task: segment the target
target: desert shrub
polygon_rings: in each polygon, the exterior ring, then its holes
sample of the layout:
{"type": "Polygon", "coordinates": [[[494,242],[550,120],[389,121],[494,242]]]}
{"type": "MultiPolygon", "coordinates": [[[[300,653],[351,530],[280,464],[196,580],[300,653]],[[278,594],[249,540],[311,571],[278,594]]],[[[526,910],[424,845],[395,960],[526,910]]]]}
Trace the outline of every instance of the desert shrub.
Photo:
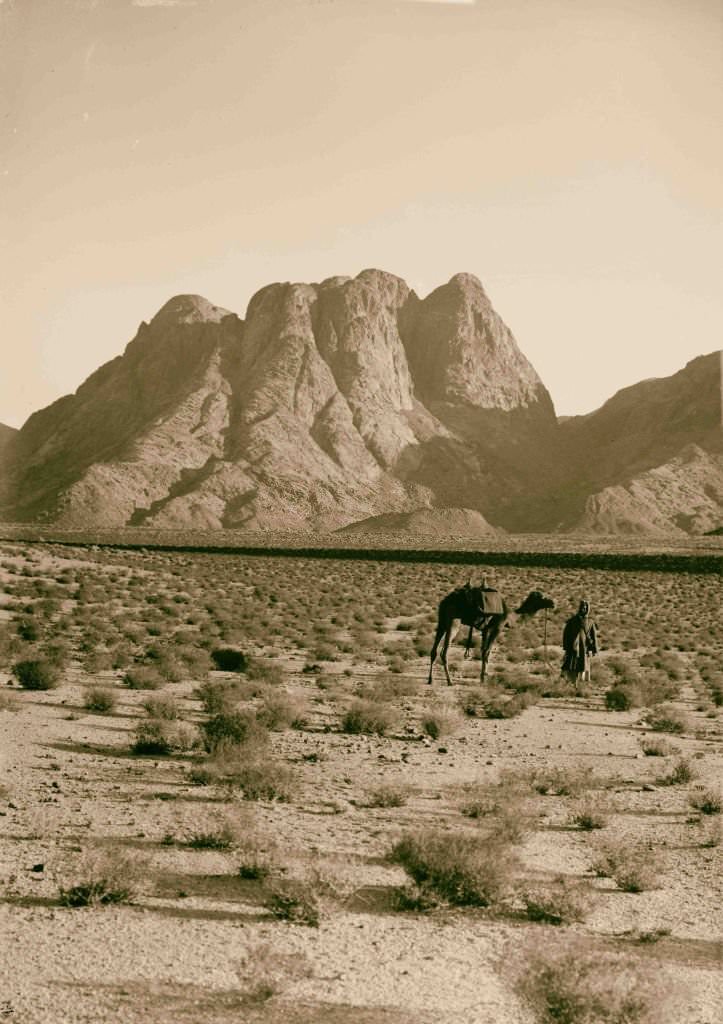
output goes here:
{"type": "Polygon", "coordinates": [[[310,927],[318,927],[320,922],[319,903],[313,888],[309,883],[292,880],[280,880],[269,888],[266,903],[267,908],[275,918],[310,927]]]}
{"type": "Polygon", "coordinates": [[[129,688],[135,690],[140,690],[144,689],[153,690],[158,689],[165,685],[166,681],[157,668],[149,666],[139,665],[128,669],[123,676],[123,683],[129,688]]]}
{"type": "Polygon", "coordinates": [[[32,618],[23,618],[18,621],[16,627],[17,635],[25,642],[30,643],[34,643],[40,639],[41,631],[38,623],[32,618]]]}
{"type": "Polygon", "coordinates": [[[631,687],[626,687],[622,685],[616,685],[606,691],[604,696],[606,709],[612,711],[625,711],[640,705],[640,695],[634,691],[631,687]]]}
{"type": "Polygon", "coordinates": [[[474,784],[463,786],[464,795],[459,807],[462,814],[478,822],[484,829],[486,836],[507,843],[519,843],[524,837],[529,827],[531,816],[528,812],[521,788],[514,782],[501,782],[496,785],[474,784]]]}
{"type": "Polygon", "coordinates": [[[45,658],[21,660],[13,664],[13,672],[21,687],[29,690],[44,691],[56,688],[59,684],[60,674],[58,668],[45,658]]]}
{"type": "Polygon", "coordinates": [[[459,730],[460,722],[458,716],[444,709],[430,708],[423,712],[420,723],[422,732],[434,740],[441,738],[446,735],[450,735],[459,730]]]}
{"type": "Polygon", "coordinates": [[[482,711],[485,702],[488,698],[487,694],[482,689],[476,688],[471,688],[463,691],[458,698],[458,706],[462,713],[468,717],[478,717],[482,711]]]}
{"type": "Polygon", "coordinates": [[[167,647],[160,645],[153,645],[147,649],[144,655],[144,661],[156,671],[166,682],[178,682],[184,677],[184,668],[182,663],[167,647]]]}
{"type": "Polygon", "coordinates": [[[354,692],[358,698],[376,703],[386,702],[416,695],[419,689],[418,681],[409,677],[403,678],[397,678],[393,676],[385,676],[381,679],[375,679],[371,682],[363,681],[357,685],[354,692]]]}
{"type": "Polygon", "coordinates": [[[535,702],[535,697],[531,691],[521,692],[509,698],[497,697],[487,701],[483,708],[485,717],[491,719],[509,719],[517,716],[528,707],[535,702]]]}
{"type": "Polygon", "coordinates": [[[675,785],[683,785],[689,783],[695,776],[695,772],[689,761],[685,758],[680,758],[675,764],[669,773],[656,779],[656,782],[660,785],[670,786],[675,785]]]}
{"type": "Polygon", "coordinates": [[[277,850],[273,843],[262,843],[253,832],[247,831],[239,837],[235,849],[239,858],[238,871],[239,877],[249,880],[258,880],[262,881],[267,878],[278,869],[277,850]]]}
{"type": "Polygon", "coordinates": [[[304,708],[300,701],[296,700],[284,693],[274,693],[264,699],[257,711],[258,721],[265,727],[273,731],[280,731],[303,722],[304,718],[304,708]]]}
{"type": "Polygon", "coordinates": [[[592,864],[592,869],[598,877],[611,877],[622,891],[633,893],[637,893],[657,887],[661,866],[660,858],[648,847],[640,844],[631,844],[623,840],[610,840],[597,846],[592,864]]]}
{"type": "Polygon", "coordinates": [[[391,895],[391,901],[392,909],[398,912],[426,913],[437,908],[439,903],[434,894],[427,889],[412,883],[394,888],[391,895]]]}
{"type": "Polygon", "coordinates": [[[148,698],[142,702],[142,706],[146,713],[152,718],[174,721],[178,719],[180,714],[179,706],[173,697],[169,695],[161,695],[148,698]]]}
{"type": "Polygon", "coordinates": [[[189,834],[185,841],[185,845],[193,849],[231,850],[239,843],[239,828],[233,823],[226,821],[211,829],[194,831],[189,834]]]}
{"type": "Polygon", "coordinates": [[[73,873],[75,877],[73,884],[59,888],[59,901],[62,906],[79,907],[130,902],[137,894],[143,871],[143,865],[122,851],[114,850],[88,852],[76,867],[73,873]]]}
{"type": "Polygon", "coordinates": [[[555,881],[538,884],[523,891],[521,895],[526,917],[532,921],[556,925],[569,924],[583,921],[591,909],[591,894],[586,887],[559,876],[555,881]]]}
{"type": "Polygon", "coordinates": [[[475,835],[449,833],[432,830],[425,830],[404,835],[395,845],[390,854],[391,861],[402,866],[416,884],[431,891],[447,902],[457,905],[489,906],[498,902],[510,885],[511,877],[517,865],[517,859],[509,845],[475,835]]]}
{"type": "Polygon", "coordinates": [[[572,767],[552,766],[533,769],[526,773],[523,777],[529,786],[540,795],[571,796],[577,796],[589,789],[600,788],[606,784],[604,780],[597,778],[587,768],[576,766],[572,767]]]}
{"type": "Polygon", "coordinates": [[[689,797],[689,802],[691,806],[705,815],[712,815],[721,813],[721,796],[720,792],[712,789],[706,789],[693,792],[689,797]]]}
{"type": "Polygon", "coordinates": [[[183,752],[193,749],[196,743],[197,734],[193,728],[183,723],[172,722],[160,719],[150,719],[140,723],[136,729],[134,739],[131,745],[131,751],[138,755],[163,756],[178,752],[183,752]]]}
{"type": "Polygon", "coordinates": [[[515,987],[518,994],[531,1010],[537,1024],[652,1024],[659,1020],[660,1002],[653,998],[649,985],[639,969],[624,957],[607,955],[574,949],[559,953],[534,951],[524,960],[524,970],[518,977],[515,987]]]}
{"type": "Polygon", "coordinates": [[[384,735],[395,725],[395,717],[392,711],[386,706],[381,706],[370,701],[356,700],[352,704],[343,717],[341,725],[342,731],[349,734],[367,734],[384,735]]]}
{"type": "Polygon", "coordinates": [[[589,796],[581,799],[571,808],[570,822],[585,832],[606,827],[610,809],[606,801],[589,796]]]}
{"type": "Polygon", "coordinates": [[[93,650],[86,654],[82,661],[83,670],[89,674],[93,674],[109,670],[113,668],[113,658],[109,651],[97,650],[93,650]]]}
{"type": "Polygon", "coordinates": [[[658,738],[654,737],[650,738],[646,737],[640,740],[641,748],[645,756],[669,756],[678,752],[678,748],[674,747],[668,740],[662,737],[658,738]]]}
{"type": "Polygon", "coordinates": [[[215,715],[221,712],[230,711],[239,698],[235,685],[214,680],[204,682],[193,691],[193,696],[201,701],[206,713],[210,715],[215,715]]]}
{"type": "Polygon", "coordinates": [[[86,710],[102,713],[110,712],[116,707],[117,701],[117,697],[115,691],[107,687],[99,686],[89,686],[84,689],[83,705],[86,710]]]}
{"type": "Polygon", "coordinates": [[[366,806],[370,807],[385,808],[390,808],[399,807],[405,805],[408,799],[408,791],[407,787],[400,785],[385,784],[375,787],[367,792],[366,806]]]}
{"type": "Polygon", "coordinates": [[[227,647],[225,648],[216,648],[210,651],[210,656],[216,668],[221,671],[232,672],[244,672],[248,664],[248,658],[244,653],[236,649],[227,647]]]}
{"type": "Polygon", "coordinates": [[[201,730],[206,751],[213,754],[223,747],[237,746],[252,743],[257,745],[267,740],[266,730],[253,712],[245,710],[222,711],[214,715],[201,725],[201,730]]]}
{"type": "Polygon", "coordinates": [[[649,728],[653,731],[675,734],[681,734],[691,729],[690,719],[685,713],[670,705],[659,705],[646,713],[645,719],[649,728]]]}
{"type": "Polygon", "coordinates": [[[252,801],[272,801],[287,802],[292,799],[295,782],[293,772],[286,766],[270,759],[255,758],[245,763],[240,764],[225,777],[224,784],[242,789],[244,799],[252,801]]]}
{"type": "Polygon", "coordinates": [[[277,685],[283,682],[283,673],[279,665],[269,659],[264,659],[256,657],[250,657],[247,664],[246,671],[247,678],[253,681],[270,685],[277,685]]]}

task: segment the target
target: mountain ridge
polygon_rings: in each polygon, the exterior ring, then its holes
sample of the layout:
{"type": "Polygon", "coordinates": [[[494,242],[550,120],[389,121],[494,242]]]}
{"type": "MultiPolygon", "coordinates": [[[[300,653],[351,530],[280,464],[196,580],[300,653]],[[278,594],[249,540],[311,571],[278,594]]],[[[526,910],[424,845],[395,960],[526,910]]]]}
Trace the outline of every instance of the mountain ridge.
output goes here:
{"type": "Polygon", "coordinates": [[[654,378],[623,389],[587,416],[557,418],[547,389],[473,274],[457,274],[421,299],[400,277],[369,268],[352,277],[336,276],[315,284],[275,282],[260,289],[250,298],[244,319],[198,295],[174,295],[136,333],[121,354],[100,367],[73,393],[34,413],[19,431],[0,432],[0,509],[3,518],[78,525],[330,530],[389,514],[413,525],[435,521],[413,515],[423,509],[470,509],[488,526],[516,530],[664,530],[698,532],[721,519],[717,456],[720,451],[720,366],[714,370],[715,353],[695,359],[671,378],[654,378]],[[651,512],[661,477],[650,472],[661,466],[677,497],[660,517],[651,512]],[[687,459],[678,456],[692,444],[701,452],[687,459]]]}

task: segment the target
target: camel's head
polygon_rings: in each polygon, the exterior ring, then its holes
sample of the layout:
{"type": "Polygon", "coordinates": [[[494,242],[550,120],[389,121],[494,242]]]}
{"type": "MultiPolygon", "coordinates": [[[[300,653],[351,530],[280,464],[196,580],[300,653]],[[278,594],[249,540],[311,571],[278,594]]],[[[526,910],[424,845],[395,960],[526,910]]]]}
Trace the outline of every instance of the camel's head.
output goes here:
{"type": "Polygon", "coordinates": [[[526,598],[516,611],[518,615],[522,615],[531,616],[544,609],[554,609],[555,605],[554,600],[545,596],[540,590],[533,590],[526,598]]]}

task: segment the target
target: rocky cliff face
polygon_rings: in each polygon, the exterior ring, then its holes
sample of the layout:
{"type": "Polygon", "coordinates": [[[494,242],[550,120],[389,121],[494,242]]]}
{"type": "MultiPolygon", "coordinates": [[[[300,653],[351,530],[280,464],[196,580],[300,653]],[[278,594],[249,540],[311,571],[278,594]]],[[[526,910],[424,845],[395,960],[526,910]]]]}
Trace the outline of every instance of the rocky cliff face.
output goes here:
{"type": "Polygon", "coordinates": [[[715,352],[696,358],[671,377],[644,381],[619,392],[598,410],[584,417],[572,417],[561,424],[561,447],[566,459],[564,488],[551,497],[557,509],[544,525],[607,532],[704,532],[719,523],[723,513],[719,481],[720,457],[723,452],[723,418],[721,410],[721,352],[715,352]]]}
{"type": "MultiPolygon", "coordinates": [[[[167,303],[148,324],[143,323],[123,354],[100,368],[73,394],[38,412],[6,439],[0,503],[4,519],[43,519],[68,526],[141,524],[156,527],[330,529],[386,514],[413,531],[432,520],[418,509],[465,508],[464,521],[482,533],[491,524],[517,529],[588,526],[596,529],[624,519],[612,510],[631,465],[638,475],[665,464],[677,480],[679,451],[692,443],[703,447],[681,472],[701,482],[712,469],[703,461],[714,448],[711,366],[691,364],[674,383],[646,382],[619,395],[595,414],[558,424],[546,389],[491,305],[478,279],[461,273],[422,301],[399,277],[369,269],[352,278],[334,277],[318,284],[272,284],[252,297],[244,321],[198,296],[178,296],[167,303]],[[599,471],[590,469],[590,450],[600,452],[599,471]]],[[[649,480],[639,486],[633,520],[655,489],[649,480]]],[[[710,506],[688,525],[714,522],[716,497],[707,492],[710,506]]],[[[687,529],[679,509],[676,528],[687,529]]]]}

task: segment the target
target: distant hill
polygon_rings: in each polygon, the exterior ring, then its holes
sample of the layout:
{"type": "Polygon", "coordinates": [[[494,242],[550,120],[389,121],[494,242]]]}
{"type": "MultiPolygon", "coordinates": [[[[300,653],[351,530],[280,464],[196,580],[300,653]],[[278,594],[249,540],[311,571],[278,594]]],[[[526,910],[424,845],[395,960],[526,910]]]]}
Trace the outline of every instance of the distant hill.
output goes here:
{"type": "Polygon", "coordinates": [[[489,538],[502,532],[490,525],[478,511],[470,509],[450,508],[426,508],[404,513],[388,513],[366,519],[346,526],[336,532],[343,534],[408,534],[426,537],[448,538],[453,537],[476,538],[489,538]]]}
{"type": "Polygon", "coordinates": [[[49,522],[70,527],[141,525],[157,528],[298,530],[399,529],[410,532],[577,530],[624,532],[702,532],[721,523],[720,353],[699,357],[674,376],[627,387],[590,416],[557,419],[549,394],[474,276],[460,273],[422,300],[398,276],[367,269],[354,278],[334,277],[317,284],[272,283],[252,297],[244,319],[195,295],[175,296],[141,327],[121,355],[99,368],[74,393],[33,414],[21,430],[0,429],[0,515],[6,520],[49,522]]]}

